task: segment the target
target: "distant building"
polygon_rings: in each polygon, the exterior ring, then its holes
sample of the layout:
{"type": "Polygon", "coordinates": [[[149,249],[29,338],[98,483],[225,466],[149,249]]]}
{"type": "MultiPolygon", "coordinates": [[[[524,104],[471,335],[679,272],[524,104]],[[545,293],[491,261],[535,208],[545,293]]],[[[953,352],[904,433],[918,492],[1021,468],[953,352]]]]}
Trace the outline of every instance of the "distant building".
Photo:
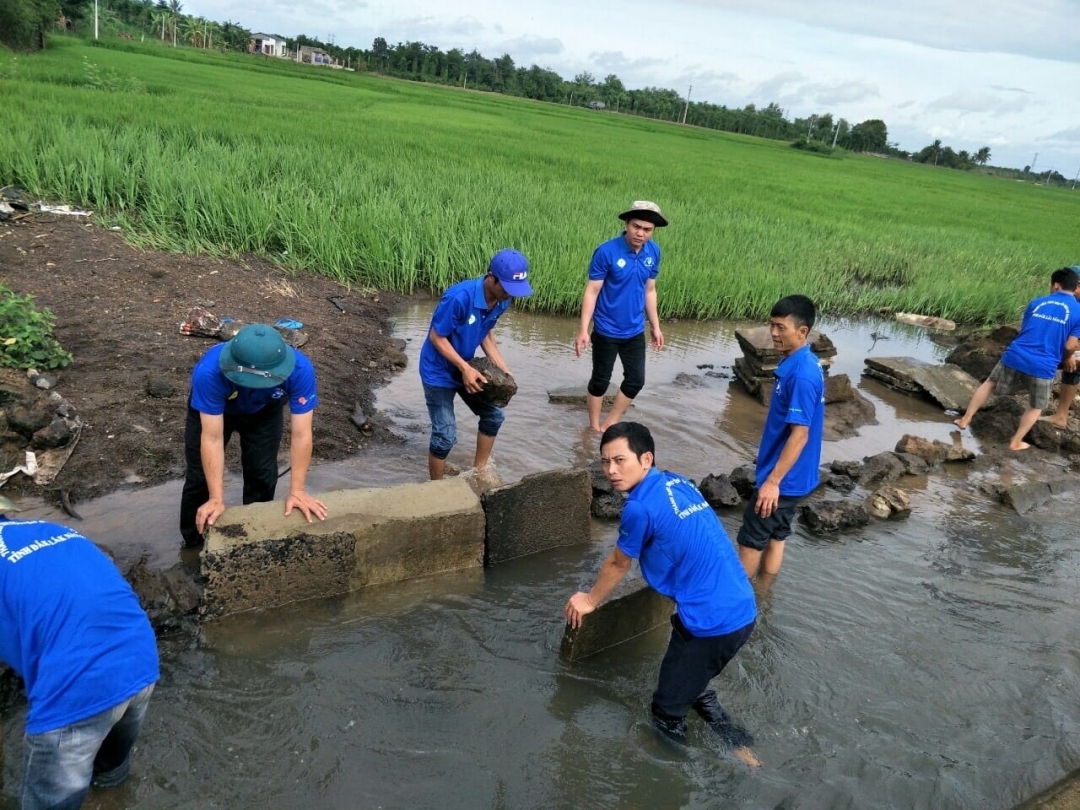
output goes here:
{"type": "Polygon", "coordinates": [[[305,46],[301,46],[300,51],[300,61],[306,63],[317,65],[333,66],[334,59],[324,50],[320,48],[305,46]]]}
{"type": "Polygon", "coordinates": [[[606,108],[605,102],[594,100],[588,104],[589,109],[602,110],[606,108]]]}
{"type": "Polygon", "coordinates": [[[284,58],[288,56],[286,45],[284,38],[272,35],[261,33],[253,33],[249,43],[249,52],[269,56],[284,58]]]}

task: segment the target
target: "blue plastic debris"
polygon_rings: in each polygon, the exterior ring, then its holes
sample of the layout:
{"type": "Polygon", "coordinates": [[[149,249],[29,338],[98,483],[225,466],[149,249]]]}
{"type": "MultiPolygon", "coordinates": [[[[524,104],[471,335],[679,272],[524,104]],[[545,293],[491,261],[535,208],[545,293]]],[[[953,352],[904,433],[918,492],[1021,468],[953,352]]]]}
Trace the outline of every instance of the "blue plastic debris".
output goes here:
{"type": "Polygon", "coordinates": [[[274,323],[275,327],[296,330],[302,329],[304,325],[303,323],[297,320],[286,318],[281,318],[274,323]]]}

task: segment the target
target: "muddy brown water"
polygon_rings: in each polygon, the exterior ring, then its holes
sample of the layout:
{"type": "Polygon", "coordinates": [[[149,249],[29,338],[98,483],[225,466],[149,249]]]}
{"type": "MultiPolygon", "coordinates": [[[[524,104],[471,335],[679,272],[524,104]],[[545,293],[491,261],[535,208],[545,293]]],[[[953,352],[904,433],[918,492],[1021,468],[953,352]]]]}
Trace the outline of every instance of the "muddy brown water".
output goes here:
{"type": "MultiPolygon", "coordinates": [[[[860,532],[821,539],[796,530],[779,580],[760,600],[761,617],[753,639],[716,683],[725,707],[756,734],[762,768],[750,771],[717,746],[698,722],[692,722],[688,746],[675,748],[655,738],[647,724],[648,701],[667,636],[661,629],[573,666],[559,660],[560,610],[571,590],[588,585],[615,536],[614,525],[595,523],[591,542],[483,569],[235,617],[205,627],[199,640],[179,638],[162,642],[163,673],[135,759],[132,780],[118,792],[93,794],[87,807],[216,808],[715,808],[984,808],[1011,807],[1080,763],[1080,657],[1077,652],[1080,505],[1064,499],[1022,518],[962,485],[966,472],[948,472],[910,483],[914,513],[905,523],[876,523],[860,532]]],[[[728,380],[702,376],[701,363],[726,373],[738,352],[730,324],[666,324],[667,349],[649,357],[647,386],[631,413],[657,435],[659,464],[697,478],[751,461],[765,413],[728,380]],[[697,379],[676,385],[680,371],[697,379]]],[[[547,403],[547,388],[586,381],[588,361],[573,358],[574,321],[511,313],[496,334],[520,385],[494,452],[505,479],[592,459],[596,441],[583,434],[584,409],[547,403]]],[[[951,421],[937,408],[858,378],[874,329],[889,336],[872,353],[939,359],[946,353],[918,329],[892,323],[828,320],[821,325],[841,350],[833,370],[846,373],[876,405],[879,424],[824,448],[824,460],[857,458],[891,448],[904,431],[948,441],[951,421]]],[[[431,305],[417,305],[397,319],[397,334],[409,340],[410,367],[379,393],[378,405],[405,440],[402,445],[311,471],[312,490],[424,480],[427,421],[415,365],[431,305]]],[[[178,483],[83,503],[81,530],[112,547],[122,561],[147,553],[162,566],[176,560],[178,483]]],[[[0,808],[16,808],[22,711],[4,720],[5,773],[0,808]]],[[[469,465],[474,424],[460,407],[461,443],[450,460],[469,465]]],[[[720,515],[730,534],[738,530],[738,510],[720,515]]],[[[25,514],[72,521],[40,506],[25,514]]],[[[238,476],[231,472],[229,497],[238,498],[238,476]]]]}

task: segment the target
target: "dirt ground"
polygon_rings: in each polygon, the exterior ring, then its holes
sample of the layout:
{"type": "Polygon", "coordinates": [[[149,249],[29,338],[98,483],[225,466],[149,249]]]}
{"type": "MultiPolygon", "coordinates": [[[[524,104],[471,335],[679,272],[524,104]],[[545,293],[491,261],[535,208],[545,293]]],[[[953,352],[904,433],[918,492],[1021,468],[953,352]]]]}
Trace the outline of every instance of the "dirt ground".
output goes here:
{"type": "MultiPolygon", "coordinates": [[[[388,317],[402,299],[387,293],[346,287],[312,274],[292,275],[256,256],[232,260],[132,248],[120,234],[75,217],[37,214],[17,222],[0,223],[0,280],[16,292],[35,296],[38,307],[48,307],[56,316],[55,336],[75,360],[58,374],[57,390],[76,407],[84,425],[79,442],[56,481],[41,495],[55,502],[63,488],[74,502],[102,495],[125,485],[146,486],[183,476],[183,431],[191,368],[214,339],[181,335],[178,327],[193,306],[202,305],[216,315],[246,322],[274,322],[283,317],[302,321],[309,339],[302,349],[316,367],[320,403],[315,413],[314,460],[338,460],[355,454],[369,442],[395,441],[372,413],[373,389],[390,377],[401,357],[400,345],[389,337],[388,317]],[[168,397],[156,398],[146,393],[149,380],[164,379],[174,390],[168,397]],[[358,405],[375,426],[368,436],[350,419],[358,405]],[[336,295],[344,312],[328,298],[336,295]]],[[[27,477],[18,474],[4,488],[9,493],[39,491],[27,477]]],[[[237,467],[237,447],[229,447],[229,467],[237,467]]],[[[287,466],[287,429],[282,451],[287,466]]]]}

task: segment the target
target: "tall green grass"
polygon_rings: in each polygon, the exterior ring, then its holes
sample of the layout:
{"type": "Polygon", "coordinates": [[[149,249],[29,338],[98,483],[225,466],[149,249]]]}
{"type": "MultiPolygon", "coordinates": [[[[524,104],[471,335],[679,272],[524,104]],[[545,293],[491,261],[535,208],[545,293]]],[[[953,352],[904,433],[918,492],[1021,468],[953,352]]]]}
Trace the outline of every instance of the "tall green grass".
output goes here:
{"type": "Polygon", "coordinates": [[[1025,302],[1045,288],[1050,270],[1077,262],[1080,195],[968,174],[851,155],[840,161],[799,153],[784,144],[612,115],[251,57],[124,43],[105,48],[63,39],[42,55],[17,58],[0,53],[0,183],[15,183],[43,196],[95,208],[121,224],[136,243],[175,250],[263,254],[282,264],[377,288],[438,290],[482,271],[490,254],[505,245],[520,248],[532,261],[535,294],[526,305],[552,313],[577,310],[592,248],[620,230],[614,215],[635,198],[658,200],[673,223],[657,235],[664,252],[659,301],[663,317],[760,316],[780,295],[802,291],[833,313],[867,312],[885,306],[975,322],[1015,317],[1025,302]]]}

